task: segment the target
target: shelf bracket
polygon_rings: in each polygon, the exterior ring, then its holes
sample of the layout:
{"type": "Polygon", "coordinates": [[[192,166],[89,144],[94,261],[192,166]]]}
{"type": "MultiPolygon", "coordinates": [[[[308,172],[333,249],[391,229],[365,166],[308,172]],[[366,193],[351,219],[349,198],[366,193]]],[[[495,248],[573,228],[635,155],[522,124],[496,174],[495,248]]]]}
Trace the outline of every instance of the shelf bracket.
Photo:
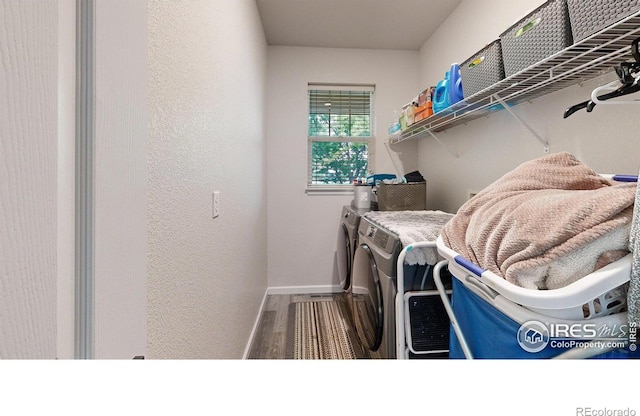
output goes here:
{"type": "Polygon", "coordinates": [[[429,129],[425,130],[431,135],[431,137],[435,139],[442,147],[446,149],[448,153],[452,155],[455,159],[458,159],[460,157],[457,155],[458,154],[454,152],[447,146],[429,129]]]}
{"type": "Polygon", "coordinates": [[[508,112],[522,125],[543,145],[544,149],[544,153],[550,153],[550,148],[549,143],[545,140],[532,128],[517,115],[513,112],[509,106],[498,94],[494,94],[493,96],[502,106],[508,112]]]}

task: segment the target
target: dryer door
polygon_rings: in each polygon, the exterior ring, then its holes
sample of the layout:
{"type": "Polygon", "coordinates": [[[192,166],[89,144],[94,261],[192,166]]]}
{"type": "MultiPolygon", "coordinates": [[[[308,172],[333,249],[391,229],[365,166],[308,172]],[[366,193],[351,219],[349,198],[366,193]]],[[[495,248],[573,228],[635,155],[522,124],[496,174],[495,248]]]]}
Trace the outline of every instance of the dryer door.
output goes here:
{"type": "Polygon", "coordinates": [[[384,318],[384,310],[382,294],[382,289],[374,256],[370,247],[366,244],[361,244],[358,248],[355,255],[352,279],[352,308],[354,316],[355,328],[363,348],[373,351],[377,351],[381,344],[384,318]]]}
{"type": "Polygon", "coordinates": [[[337,263],[339,282],[341,287],[344,291],[348,290],[351,283],[352,263],[352,255],[351,257],[352,250],[351,243],[347,226],[343,222],[338,232],[337,251],[337,263]]]}

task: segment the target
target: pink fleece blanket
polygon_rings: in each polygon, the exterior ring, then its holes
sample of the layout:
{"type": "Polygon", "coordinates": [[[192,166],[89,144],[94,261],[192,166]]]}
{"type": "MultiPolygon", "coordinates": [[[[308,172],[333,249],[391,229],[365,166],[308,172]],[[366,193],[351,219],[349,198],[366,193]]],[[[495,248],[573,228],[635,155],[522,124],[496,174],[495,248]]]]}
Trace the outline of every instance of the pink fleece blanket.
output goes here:
{"type": "Polygon", "coordinates": [[[483,190],[466,202],[443,228],[441,235],[446,245],[467,259],[519,286],[534,289],[553,289],[565,286],[626,254],[635,193],[636,184],[618,184],[605,179],[579,161],[571,154],[564,152],[549,155],[524,163],[483,190]]]}

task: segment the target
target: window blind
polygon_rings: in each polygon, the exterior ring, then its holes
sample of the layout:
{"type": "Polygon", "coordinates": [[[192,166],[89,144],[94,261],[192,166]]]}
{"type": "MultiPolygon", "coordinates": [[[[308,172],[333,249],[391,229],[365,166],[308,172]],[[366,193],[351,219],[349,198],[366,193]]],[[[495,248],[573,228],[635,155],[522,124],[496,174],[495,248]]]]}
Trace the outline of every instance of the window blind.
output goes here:
{"type": "Polygon", "coordinates": [[[373,87],[364,87],[356,89],[349,86],[349,90],[326,86],[309,84],[309,137],[371,137],[371,108],[373,87]]]}

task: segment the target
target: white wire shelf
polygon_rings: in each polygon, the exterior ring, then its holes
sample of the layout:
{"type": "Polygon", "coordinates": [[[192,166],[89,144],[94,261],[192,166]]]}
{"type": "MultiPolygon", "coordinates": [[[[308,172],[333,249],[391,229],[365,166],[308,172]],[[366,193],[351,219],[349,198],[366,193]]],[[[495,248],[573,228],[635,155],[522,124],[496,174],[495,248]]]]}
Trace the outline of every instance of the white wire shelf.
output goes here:
{"type": "Polygon", "coordinates": [[[640,36],[640,11],[610,26],[530,67],[523,70],[435,114],[412,125],[403,131],[400,136],[390,138],[388,143],[393,144],[406,140],[421,138],[473,120],[503,109],[502,101],[510,107],[603,75],[612,72],[620,63],[632,60],[630,49],[631,42],[640,36]]]}

